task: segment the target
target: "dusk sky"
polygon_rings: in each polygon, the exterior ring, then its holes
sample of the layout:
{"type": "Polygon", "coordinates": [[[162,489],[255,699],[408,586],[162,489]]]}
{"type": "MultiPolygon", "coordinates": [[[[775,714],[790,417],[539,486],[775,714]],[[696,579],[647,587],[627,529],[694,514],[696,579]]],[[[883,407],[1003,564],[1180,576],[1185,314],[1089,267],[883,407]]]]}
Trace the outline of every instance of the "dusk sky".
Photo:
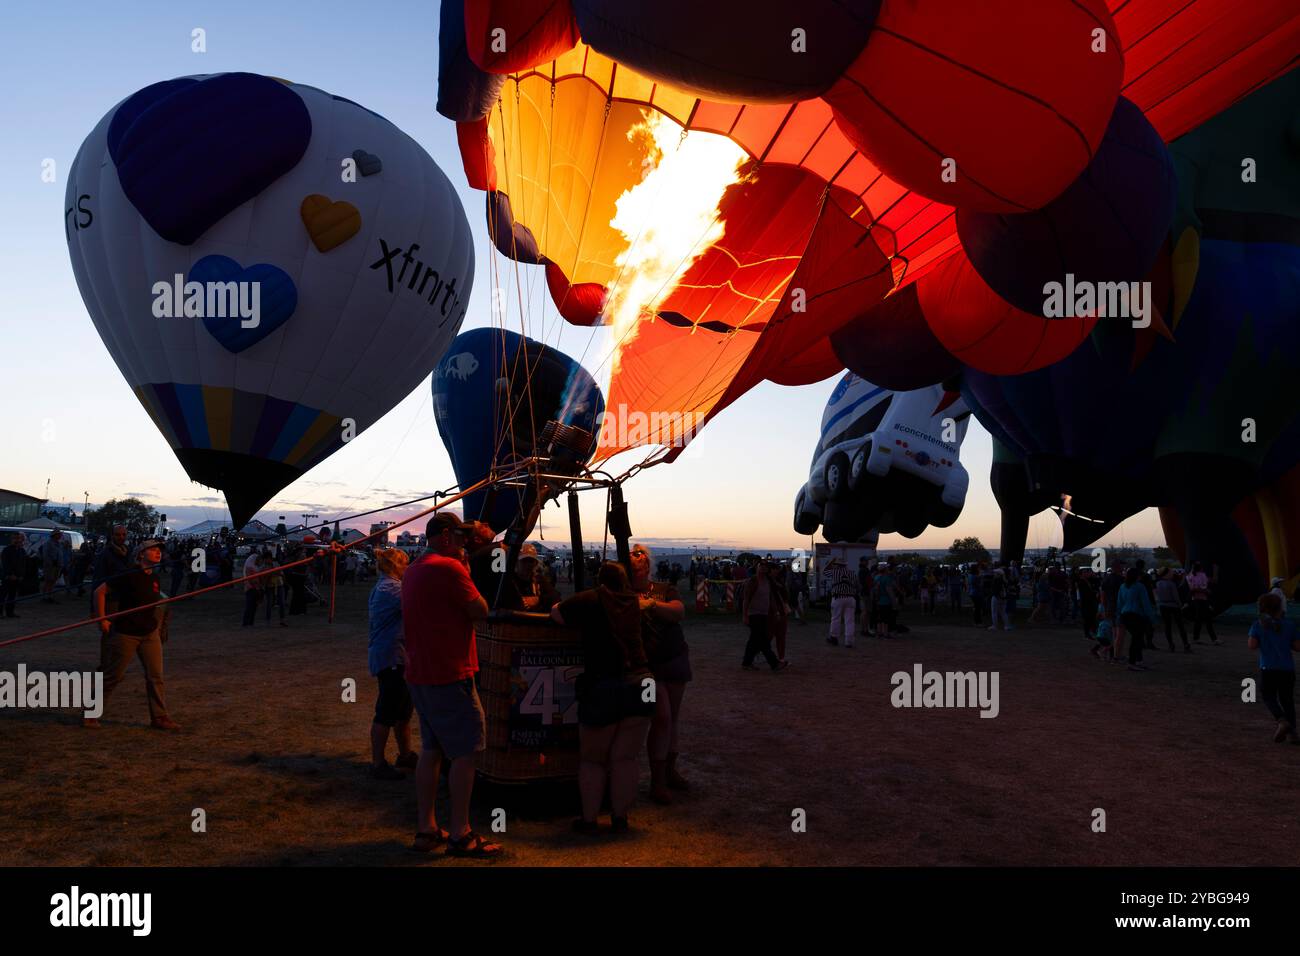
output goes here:
{"type": "MultiPolygon", "coordinates": [[[[191,482],[113,362],[89,319],[70,267],[62,220],[65,176],[84,137],[116,102],[150,83],[178,76],[237,70],[278,76],[345,96],[385,116],[421,144],[457,187],[476,239],[476,275],[465,329],[488,325],[492,268],[481,195],[466,185],[452,123],[436,114],[437,2],[400,0],[375,7],[342,2],[270,3],[240,0],[181,8],[172,2],[95,3],[9,4],[0,76],[8,93],[0,103],[0,123],[7,132],[0,156],[0,202],[8,221],[0,236],[5,306],[0,315],[6,402],[0,421],[0,487],[44,497],[59,505],[134,495],[168,514],[174,527],[228,515],[220,492],[191,482]],[[206,30],[207,53],[191,52],[191,30],[206,30]],[[44,160],[55,160],[57,180],[41,182],[44,160]]],[[[646,470],[626,486],[637,537],[729,547],[744,543],[770,549],[808,545],[791,528],[793,496],[805,480],[822,410],[837,377],[803,388],[760,385],[710,423],[676,463],[646,470]]],[[[295,522],[304,511],[332,519],[449,487],[456,481],[437,432],[427,379],[375,425],[279,494],[259,516],[273,524],[282,513],[295,522]]],[[[973,479],[964,514],[952,528],[928,530],[912,542],[893,534],[881,540],[884,548],[942,548],[958,536],[977,535],[991,548],[997,545],[999,517],[989,486],[990,437],[975,423],[961,452],[973,479]]],[[[565,326],[548,300],[541,268],[521,266],[533,336],[583,359],[594,372],[609,333],[565,326]]],[[[1163,544],[1158,517],[1150,510],[1118,527],[1105,541],[1163,544]]],[[[1048,512],[1031,522],[1029,548],[1061,543],[1057,518],[1048,512]]],[[[604,494],[589,494],[583,504],[586,538],[599,541],[604,494]]],[[[544,514],[543,535],[566,539],[561,509],[544,514]]],[[[521,331],[516,307],[506,327],[521,331]]]]}

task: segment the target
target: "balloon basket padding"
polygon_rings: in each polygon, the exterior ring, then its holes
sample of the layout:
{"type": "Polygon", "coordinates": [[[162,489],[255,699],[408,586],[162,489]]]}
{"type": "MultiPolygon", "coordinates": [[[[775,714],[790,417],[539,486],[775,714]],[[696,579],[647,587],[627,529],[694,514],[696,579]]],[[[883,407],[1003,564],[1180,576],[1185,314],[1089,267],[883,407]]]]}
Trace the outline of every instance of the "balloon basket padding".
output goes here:
{"type": "Polygon", "coordinates": [[[479,755],[478,768],[480,776],[494,783],[514,785],[566,781],[576,781],[579,755],[576,733],[571,742],[535,749],[510,745],[510,719],[512,696],[511,669],[514,650],[521,649],[534,651],[581,647],[581,637],[576,630],[558,625],[546,614],[519,612],[494,612],[490,618],[475,627],[479,662],[478,688],[486,718],[486,749],[479,755]]]}

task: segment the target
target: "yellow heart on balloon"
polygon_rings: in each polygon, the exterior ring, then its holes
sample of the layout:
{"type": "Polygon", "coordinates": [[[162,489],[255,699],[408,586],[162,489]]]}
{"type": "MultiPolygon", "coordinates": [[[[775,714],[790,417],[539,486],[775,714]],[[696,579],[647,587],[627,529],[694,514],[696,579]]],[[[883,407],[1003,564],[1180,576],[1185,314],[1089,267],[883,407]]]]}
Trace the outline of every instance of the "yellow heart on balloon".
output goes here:
{"type": "Polygon", "coordinates": [[[300,213],[309,235],[319,252],[325,253],[342,244],[360,231],[362,221],[359,210],[347,201],[333,201],[325,195],[311,193],[301,202],[300,213]]]}

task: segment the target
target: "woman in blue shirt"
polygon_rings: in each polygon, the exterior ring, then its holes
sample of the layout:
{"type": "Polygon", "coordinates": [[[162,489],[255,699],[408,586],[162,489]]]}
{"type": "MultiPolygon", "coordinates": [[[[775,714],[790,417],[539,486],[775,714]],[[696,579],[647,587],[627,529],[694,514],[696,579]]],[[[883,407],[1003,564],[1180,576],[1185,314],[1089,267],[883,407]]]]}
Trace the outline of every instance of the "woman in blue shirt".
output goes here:
{"type": "Polygon", "coordinates": [[[378,696],[371,729],[372,761],[371,775],[378,780],[405,779],[398,767],[414,769],[419,758],[411,749],[411,721],[413,705],[404,676],[407,659],[403,633],[401,594],[401,579],[409,561],[406,553],[396,548],[376,551],[376,562],[379,573],[378,580],[369,597],[369,671],[378,681],[378,696]],[[385,753],[390,730],[395,737],[400,751],[395,766],[388,763],[385,753]]]}
{"type": "Polygon", "coordinates": [[[1157,617],[1146,588],[1141,582],[1137,568],[1131,568],[1125,573],[1124,583],[1119,587],[1116,601],[1119,618],[1130,639],[1129,671],[1143,671],[1150,668],[1142,662],[1144,646],[1153,634],[1157,617]]]}
{"type": "Polygon", "coordinates": [[[1249,629],[1248,648],[1259,651],[1260,691],[1263,702],[1278,723],[1272,740],[1279,743],[1289,740],[1293,743],[1300,743],[1296,730],[1296,715],[1294,699],[1295,667],[1292,652],[1300,649],[1300,640],[1295,623],[1283,617],[1282,602],[1277,594],[1268,591],[1258,599],[1259,618],[1249,629]]]}

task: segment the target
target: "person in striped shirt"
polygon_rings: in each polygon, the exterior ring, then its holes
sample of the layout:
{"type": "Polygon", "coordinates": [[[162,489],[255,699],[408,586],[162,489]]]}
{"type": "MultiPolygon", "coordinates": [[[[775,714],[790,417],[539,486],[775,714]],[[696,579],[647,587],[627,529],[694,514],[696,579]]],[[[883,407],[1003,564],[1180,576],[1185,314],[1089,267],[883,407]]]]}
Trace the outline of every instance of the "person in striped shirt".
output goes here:
{"type": "Polygon", "coordinates": [[[845,566],[844,562],[838,558],[832,558],[823,576],[831,597],[831,608],[832,614],[829,634],[827,638],[828,644],[837,645],[841,636],[847,649],[854,646],[855,627],[854,618],[858,588],[857,576],[845,566]]]}

